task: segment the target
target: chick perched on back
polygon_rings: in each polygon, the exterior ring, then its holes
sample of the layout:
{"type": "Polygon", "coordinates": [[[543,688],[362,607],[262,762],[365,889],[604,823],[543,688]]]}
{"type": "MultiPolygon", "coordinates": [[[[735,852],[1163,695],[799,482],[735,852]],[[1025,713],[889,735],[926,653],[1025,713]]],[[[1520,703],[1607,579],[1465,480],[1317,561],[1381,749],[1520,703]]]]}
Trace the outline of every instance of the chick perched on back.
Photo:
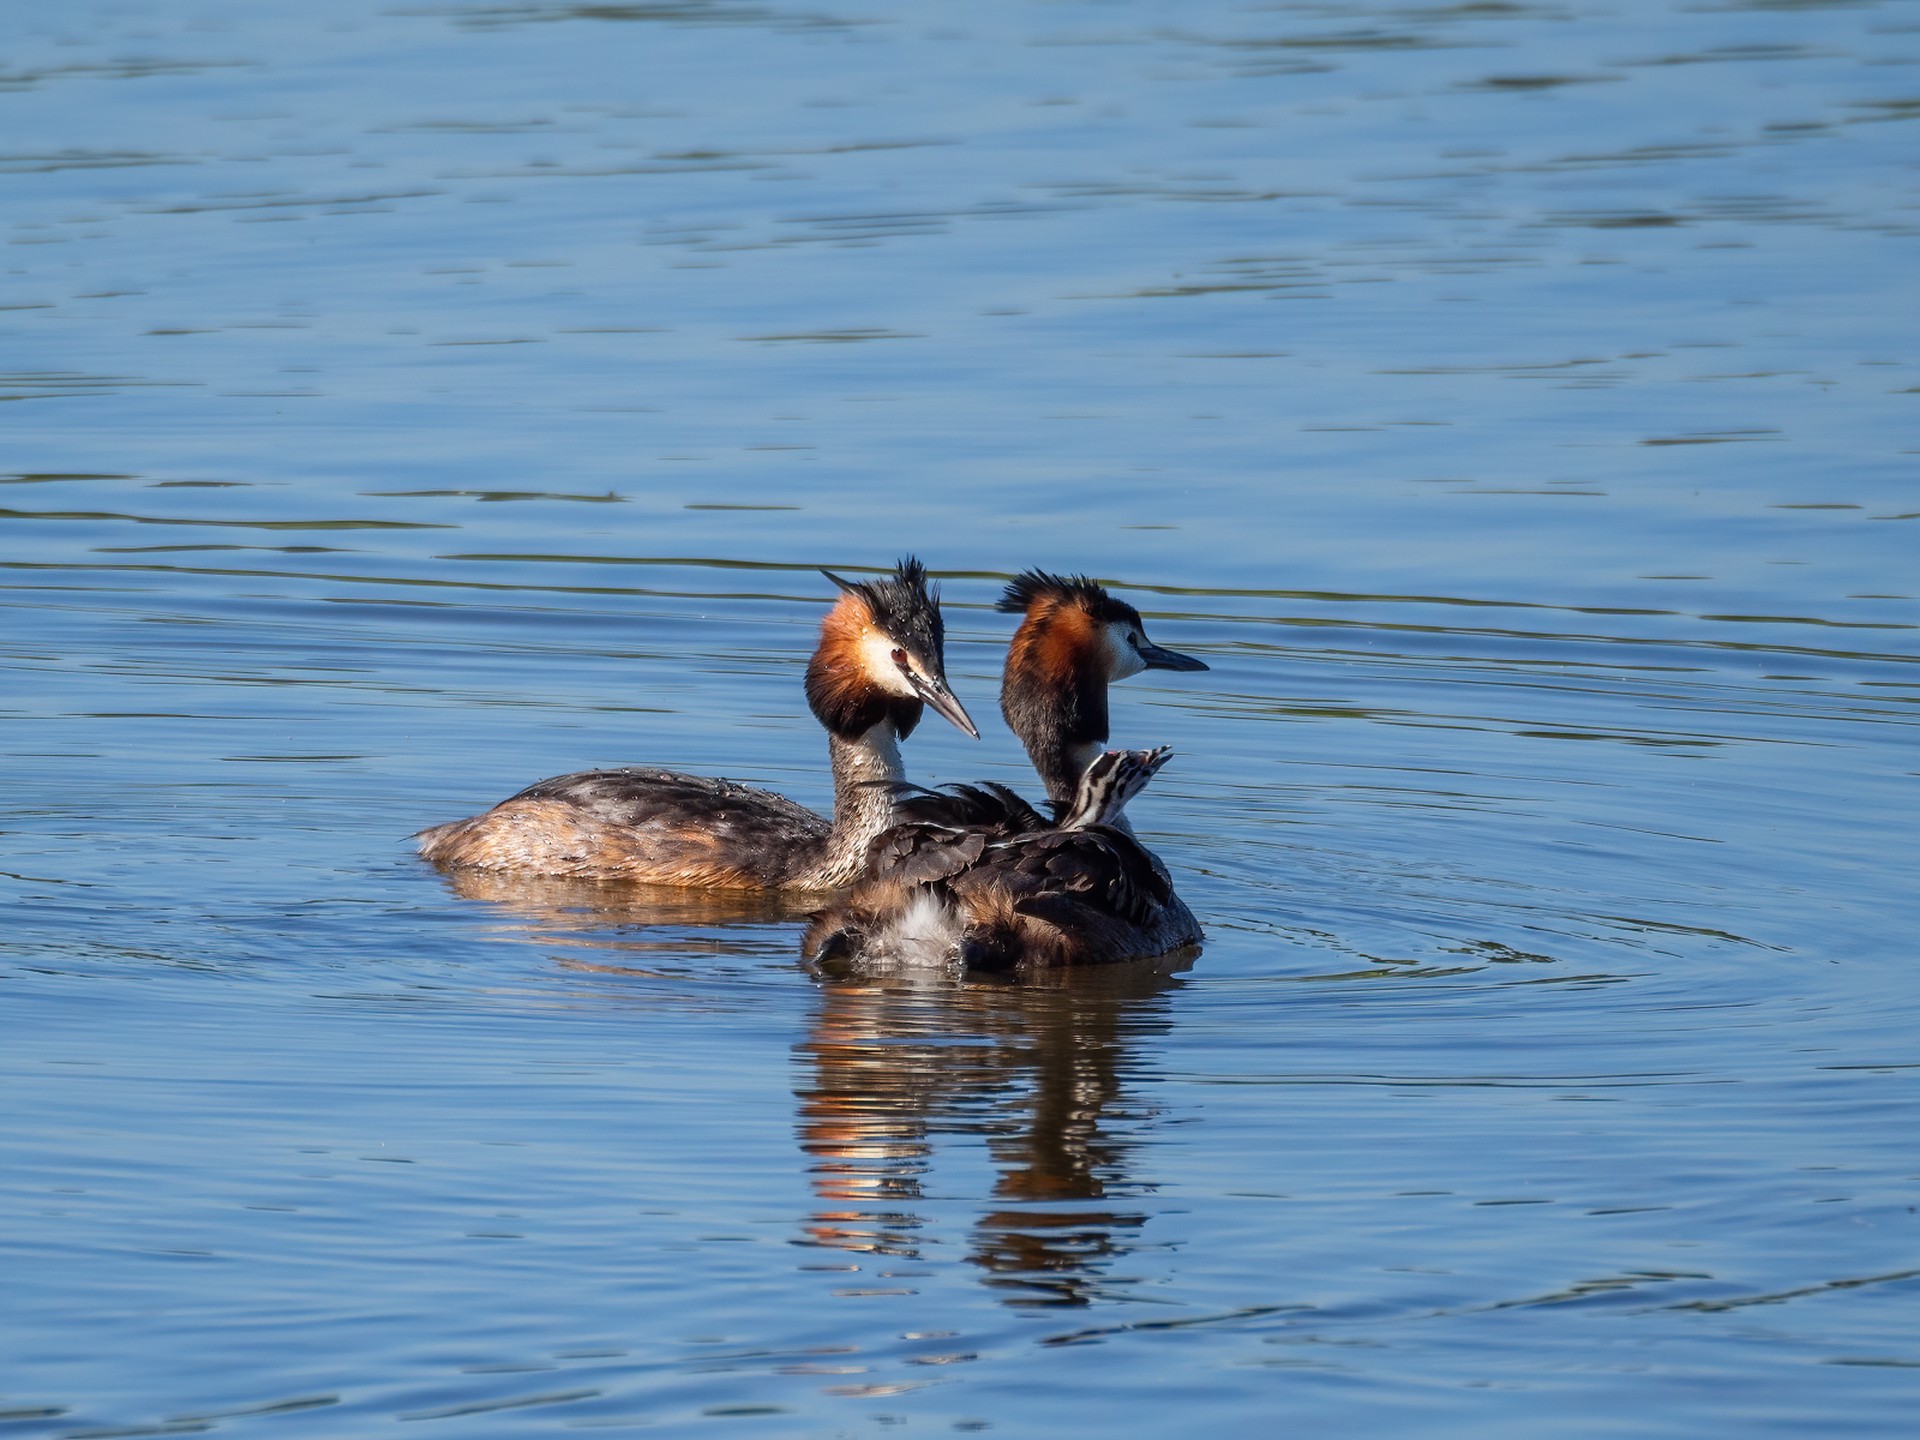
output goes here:
{"type": "Polygon", "coordinates": [[[1001,785],[965,785],[907,795],[895,809],[901,822],[878,838],[870,851],[869,873],[844,904],[816,914],[803,940],[803,953],[810,959],[959,964],[969,969],[1048,968],[1142,958],[1198,942],[1201,931],[1156,856],[1113,822],[1172,754],[1163,746],[1152,751],[1108,751],[1090,763],[1063,820],[1053,825],[1001,785]]]}

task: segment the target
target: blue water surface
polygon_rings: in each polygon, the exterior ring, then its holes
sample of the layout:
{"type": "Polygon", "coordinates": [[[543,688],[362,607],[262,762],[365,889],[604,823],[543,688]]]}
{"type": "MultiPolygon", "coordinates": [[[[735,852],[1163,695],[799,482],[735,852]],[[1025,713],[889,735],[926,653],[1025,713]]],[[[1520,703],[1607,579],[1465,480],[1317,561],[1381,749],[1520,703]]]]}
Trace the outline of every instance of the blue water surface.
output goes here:
{"type": "MultiPolygon", "coordinates": [[[[1502,3],[577,3],[14,3],[0,76],[0,755],[0,1436],[514,1437],[606,1429],[697,1435],[1907,1436],[1920,1392],[1920,988],[1915,979],[1920,470],[1920,12],[1904,0],[1502,3]],[[1139,676],[1114,693],[1115,740],[1178,751],[1131,813],[1208,929],[1199,956],[1017,984],[811,974],[791,915],[626,891],[440,877],[405,837],[563,771],[636,761],[733,776],[828,805],[825,751],[799,687],[833,569],[874,574],[911,550],[943,577],[954,688],[987,723],[1012,622],[991,604],[1029,565],[1101,576],[1210,674],[1139,676]]],[[[907,749],[917,779],[1035,781],[997,720],[979,743],[929,723],[907,749]]]]}

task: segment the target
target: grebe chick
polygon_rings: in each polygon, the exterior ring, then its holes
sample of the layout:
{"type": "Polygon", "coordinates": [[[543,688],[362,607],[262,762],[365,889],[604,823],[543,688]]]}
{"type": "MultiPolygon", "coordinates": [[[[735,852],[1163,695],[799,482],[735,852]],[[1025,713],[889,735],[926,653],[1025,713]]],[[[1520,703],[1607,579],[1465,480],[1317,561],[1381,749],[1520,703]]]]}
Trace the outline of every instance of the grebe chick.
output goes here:
{"type": "Polygon", "coordinates": [[[1167,761],[1171,750],[1111,751],[1094,758],[1060,824],[1007,835],[1003,827],[1037,814],[1001,787],[967,786],[909,796],[896,809],[903,821],[875,842],[868,875],[843,904],[815,915],[803,940],[803,955],[815,961],[958,963],[969,969],[1051,968],[1147,958],[1198,942],[1202,932],[1155,855],[1115,825],[1125,806],[1167,761]]]}
{"type": "MultiPolygon", "coordinates": [[[[1021,574],[1007,585],[995,608],[1024,616],[1010,645],[1003,675],[1000,707],[1009,726],[1021,740],[1046,789],[1057,816],[1065,814],[1091,761],[1105,749],[1109,735],[1108,686],[1145,670],[1204,671],[1210,667],[1197,658],[1156,645],[1148,640],[1140,613],[1086,576],[1061,577],[1036,569],[1021,574]]],[[[1113,827],[1132,833],[1123,815],[1116,815],[1113,827]]]]}
{"type": "Polygon", "coordinates": [[[843,593],[824,619],[804,685],[810,709],[828,732],[835,795],[832,822],[777,794],[733,782],[648,768],[580,772],[541,781],[480,815],[423,830],[415,838],[421,856],[439,866],[742,890],[827,891],[850,883],[860,874],[871,841],[892,823],[892,789],[905,781],[898,744],[913,732],[927,706],[976,739],[979,733],[944,678],[944,629],[936,594],[921,563],[909,556],[886,579],[852,582],[822,571],[843,593]]]}

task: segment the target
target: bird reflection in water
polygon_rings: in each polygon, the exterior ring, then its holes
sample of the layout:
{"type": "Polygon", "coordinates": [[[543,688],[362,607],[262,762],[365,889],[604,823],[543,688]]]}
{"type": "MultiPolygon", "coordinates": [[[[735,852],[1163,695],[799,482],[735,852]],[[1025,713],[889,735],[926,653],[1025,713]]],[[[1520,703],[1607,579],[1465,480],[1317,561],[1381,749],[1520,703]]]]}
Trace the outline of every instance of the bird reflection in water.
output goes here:
{"type": "MultiPolygon", "coordinates": [[[[1186,950],[1154,961],[1038,972],[1019,980],[922,974],[820,975],[807,1032],[796,1048],[799,1138],[817,1207],[805,1222],[806,1243],[883,1261],[919,1259],[928,1221],[922,1184],[940,1136],[982,1135],[996,1172],[990,1202],[973,1221],[967,1257],[1011,1306],[1085,1305],[1125,1280],[1112,1267],[1140,1245],[1147,1214],[1116,1202],[1132,1188],[1131,1154],[1156,1111],[1128,1088],[1138,1072],[1137,1047],[1170,1028],[1169,999],[1198,951],[1186,950]]],[[[714,958],[792,955],[802,914],[773,894],[698,890],[466,871],[443,877],[455,894],[498,907],[520,939],[566,945],[563,967],[602,975],[681,979],[711,975],[714,958]]]]}
{"type": "MultiPolygon", "coordinates": [[[[805,920],[807,911],[779,893],[736,890],[709,890],[468,870],[445,872],[441,877],[451,891],[465,899],[487,902],[512,917],[513,927],[531,942],[564,941],[570,949],[596,950],[633,959],[600,963],[576,957],[558,959],[565,968],[601,973],[648,976],[659,973],[642,962],[651,954],[680,959],[732,955],[764,958],[771,953],[789,954],[794,949],[794,923],[805,920]]],[[[683,963],[672,968],[683,975],[688,967],[683,963]]]]}
{"type": "Polygon", "coordinates": [[[982,1134],[996,1171],[991,1204],[973,1223],[968,1257],[1011,1305],[1085,1305],[1118,1280],[1111,1265],[1137,1247],[1147,1215],[1110,1202],[1128,1191],[1130,1154],[1155,1111],[1129,1091],[1135,1045],[1168,1029],[1169,996],[1193,958],[1191,950],[1153,962],[1041,973],[1021,983],[911,977],[823,979],[811,1031],[796,1049],[804,1074],[797,1087],[799,1137],[818,1207],[806,1224],[807,1243],[873,1257],[917,1259],[929,1220],[918,1211],[938,1135],[982,1134]]]}

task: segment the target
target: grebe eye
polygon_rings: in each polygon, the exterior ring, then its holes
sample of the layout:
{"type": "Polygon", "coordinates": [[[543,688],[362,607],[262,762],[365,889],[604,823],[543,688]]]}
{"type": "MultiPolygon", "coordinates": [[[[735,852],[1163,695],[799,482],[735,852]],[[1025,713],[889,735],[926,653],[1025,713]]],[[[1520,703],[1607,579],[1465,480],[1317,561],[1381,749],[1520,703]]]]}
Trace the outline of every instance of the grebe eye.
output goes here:
{"type": "Polygon", "coordinates": [[[907,669],[909,658],[907,652],[901,648],[893,648],[890,658],[897,666],[903,669],[907,669]]]}

